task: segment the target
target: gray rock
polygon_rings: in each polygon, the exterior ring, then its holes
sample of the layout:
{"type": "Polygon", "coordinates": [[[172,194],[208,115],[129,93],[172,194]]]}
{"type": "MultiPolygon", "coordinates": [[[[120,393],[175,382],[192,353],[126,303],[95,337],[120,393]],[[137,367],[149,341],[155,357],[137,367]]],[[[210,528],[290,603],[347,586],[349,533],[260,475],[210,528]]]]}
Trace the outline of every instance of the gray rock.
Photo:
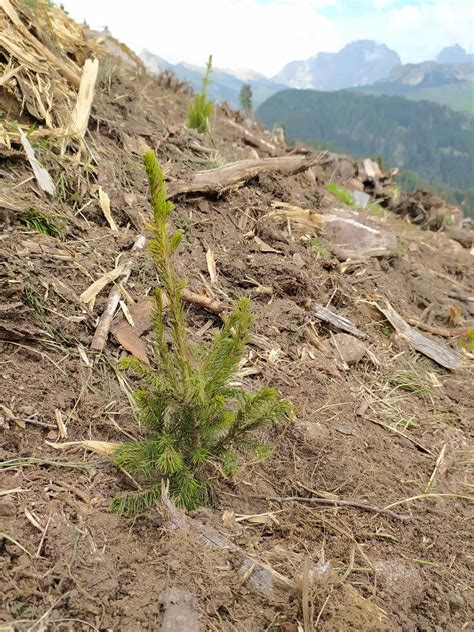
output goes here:
{"type": "Polygon", "coordinates": [[[333,340],[343,360],[349,365],[357,364],[366,354],[366,347],[362,342],[350,334],[339,333],[334,336],[333,340]]]}
{"type": "Polygon", "coordinates": [[[365,209],[369,203],[370,197],[367,193],[358,190],[354,190],[353,192],[352,190],[352,196],[357,207],[361,209],[365,209]]]}
{"type": "Polygon", "coordinates": [[[332,209],[330,214],[325,215],[326,226],[325,231],[326,237],[331,241],[334,254],[341,260],[352,259],[361,259],[369,257],[379,257],[394,254],[397,250],[397,240],[395,235],[386,229],[379,228],[362,221],[357,213],[341,209],[332,209]]]}

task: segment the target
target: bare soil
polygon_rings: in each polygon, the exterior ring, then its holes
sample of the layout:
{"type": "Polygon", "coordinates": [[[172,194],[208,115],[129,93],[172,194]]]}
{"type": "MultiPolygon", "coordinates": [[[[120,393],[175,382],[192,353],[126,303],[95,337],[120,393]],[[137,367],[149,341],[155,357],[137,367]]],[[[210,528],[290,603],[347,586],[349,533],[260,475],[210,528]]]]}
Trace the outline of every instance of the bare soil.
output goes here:
{"type": "MultiPolygon", "coordinates": [[[[265,462],[245,462],[233,480],[216,476],[214,505],[192,513],[198,521],[213,528],[302,587],[304,567],[310,568],[310,591],[279,602],[259,596],[239,573],[233,551],[207,549],[185,531],[173,531],[162,507],[128,519],[109,513],[108,506],[114,495],[134,487],[110,461],[82,449],[59,451],[48,444],[59,439],[55,410],[61,410],[70,441],[89,439],[118,442],[137,435],[138,426],[114,365],[124,351],[111,336],[103,354],[90,351],[90,342],[107,299],[107,289],[100,294],[90,314],[78,297],[98,276],[114,268],[118,255],[127,252],[150,213],[141,156],[146,146],[156,150],[170,180],[186,178],[207,161],[230,161],[250,157],[252,151],[226,119],[234,113],[218,108],[209,135],[199,136],[183,126],[190,96],[161,87],[157,82],[112,76],[98,86],[87,141],[98,162],[97,173],[58,156],[54,147],[36,147],[38,156],[62,187],[61,199],[49,203],[36,187],[20,148],[0,153],[0,179],[24,204],[55,211],[68,220],[62,239],[28,230],[17,213],[6,211],[1,239],[0,387],[1,459],[30,459],[1,471],[1,630],[158,630],[161,618],[160,591],[175,586],[196,593],[201,630],[297,632],[307,606],[311,630],[387,630],[453,632],[472,629],[472,504],[466,498],[472,490],[473,363],[465,356],[458,371],[447,372],[414,351],[357,299],[368,294],[385,295],[400,314],[443,329],[449,328],[450,305],[458,308],[467,324],[474,316],[474,271],[469,250],[456,248],[443,234],[424,231],[387,213],[370,218],[398,235],[399,250],[393,257],[340,263],[322,237],[316,247],[264,219],[274,199],[317,210],[341,205],[324,187],[336,163],[288,178],[266,175],[219,197],[183,197],[177,201],[172,222],[186,234],[176,262],[194,292],[205,293],[210,287],[205,252],[213,251],[219,277],[213,292],[221,300],[251,296],[257,336],[250,347],[245,385],[272,384],[297,407],[296,423],[282,435],[267,435],[274,452],[265,462]],[[316,302],[335,310],[368,334],[369,353],[357,366],[345,366],[331,345],[332,331],[313,316],[312,307],[316,302]],[[406,523],[355,508],[272,502],[254,497],[297,495],[347,499],[381,507],[402,501],[394,510],[411,518],[406,523]],[[98,203],[98,184],[109,194],[119,234],[112,234],[98,203]],[[210,159],[193,148],[197,142],[214,150],[210,159]],[[263,252],[254,234],[278,252],[263,252]],[[270,515],[236,521],[235,516],[262,514],[270,515]],[[401,430],[405,438],[374,422],[401,430]],[[433,495],[413,499],[428,490],[433,495]]],[[[156,274],[146,251],[138,257],[126,291],[138,303],[156,283],[156,274]]],[[[220,324],[219,317],[189,305],[189,331],[203,343],[220,324]]],[[[455,336],[437,340],[458,348],[455,336]]]]}

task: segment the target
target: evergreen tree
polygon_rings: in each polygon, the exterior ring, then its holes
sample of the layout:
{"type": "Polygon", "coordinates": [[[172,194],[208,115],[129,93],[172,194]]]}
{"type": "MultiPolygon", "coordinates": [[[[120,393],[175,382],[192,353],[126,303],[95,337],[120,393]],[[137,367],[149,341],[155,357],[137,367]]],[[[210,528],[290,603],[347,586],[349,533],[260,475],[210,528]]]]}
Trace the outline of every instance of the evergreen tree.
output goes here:
{"type": "Polygon", "coordinates": [[[144,480],[145,487],[141,491],[115,498],[111,508],[119,513],[138,511],[150,506],[160,497],[162,479],[169,479],[171,496],[178,505],[187,508],[197,507],[205,501],[209,484],[207,475],[211,462],[220,463],[225,474],[232,473],[240,451],[251,449],[262,455],[266,448],[253,433],[269,424],[275,424],[291,418],[292,410],[288,402],[279,398],[275,390],[265,386],[256,393],[231,385],[231,379],[235,374],[244,355],[252,320],[247,298],[239,301],[208,349],[198,348],[190,343],[187,333],[184,307],[181,294],[185,281],[177,277],[172,258],[183,236],[178,232],[168,235],[168,218],[174,206],[168,201],[162,172],[154,152],[145,153],[144,160],[150,186],[154,217],[152,225],[153,237],[150,246],[162,286],[153,293],[154,305],[153,344],[156,369],[131,355],[122,362],[122,368],[133,371],[144,383],[134,396],[146,434],[143,438],[121,445],[114,453],[115,463],[130,473],[144,480]],[[170,330],[171,347],[165,335],[164,293],[167,299],[166,319],[170,330]]]}
{"type": "Polygon", "coordinates": [[[247,117],[251,117],[253,112],[253,98],[252,89],[249,84],[244,84],[241,89],[239,99],[241,108],[244,113],[247,117]]]}

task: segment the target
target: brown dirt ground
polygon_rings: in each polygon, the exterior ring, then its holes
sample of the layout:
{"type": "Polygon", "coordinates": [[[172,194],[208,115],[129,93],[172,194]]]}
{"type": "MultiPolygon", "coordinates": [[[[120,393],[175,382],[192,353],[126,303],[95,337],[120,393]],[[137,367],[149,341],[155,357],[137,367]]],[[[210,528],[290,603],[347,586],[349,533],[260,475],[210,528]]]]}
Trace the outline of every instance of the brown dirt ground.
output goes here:
{"type": "MultiPolygon", "coordinates": [[[[268,436],[275,450],[265,463],[247,462],[232,481],[216,480],[215,505],[193,513],[199,521],[216,529],[300,585],[303,568],[308,562],[315,574],[308,600],[312,625],[327,631],[364,630],[455,631],[472,629],[472,504],[451,496],[435,496],[407,502],[394,509],[412,517],[408,523],[355,509],[275,503],[251,497],[329,494],[382,507],[423,493],[443,446],[445,453],[435,476],[434,494],[468,495],[472,487],[472,362],[451,374],[415,352],[356,301],[364,293],[385,295],[402,315],[419,318],[428,307],[431,324],[447,328],[450,304],[459,307],[466,322],[474,316],[472,258],[467,250],[451,252],[452,243],[440,234],[425,232],[387,214],[371,219],[397,232],[400,251],[389,259],[358,261],[345,267],[324,248],[322,253],[260,220],[275,199],[314,209],[339,204],[322,186],[334,166],[315,170],[317,182],[303,174],[288,178],[265,176],[219,198],[190,197],[178,200],[173,222],[186,233],[176,264],[193,291],[204,292],[209,286],[205,255],[209,247],[215,256],[220,281],[214,291],[218,298],[251,296],[256,331],[267,344],[251,345],[248,365],[257,371],[243,379],[250,388],[265,383],[274,386],[297,407],[297,422],[284,436],[268,436]],[[323,341],[331,341],[330,329],[312,319],[313,303],[329,304],[369,334],[370,357],[348,370],[336,357],[313,347],[306,333],[311,322],[323,341]],[[423,390],[415,393],[397,386],[397,374],[415,371],[423,390]],[[272,510],[275,520],[236,522],[223,513],[256,514],[272,510]],[[421,452],[411,441],[371,422],[370,418],[396,425],[432,453],[421,452]],[[279,253],[264,252],[248,234],[252,229],[279,253]],[[258,286],[272,286],[271,295],[257,292],[258,286]],[[368,407],[365,416],[356,413],[364,401],[368,407]]],[[[189,96],[164,89],[149,79],[144,84],[114,76],[102,81],[93,109],[88,144],[99,159],[98,177],[66,159],[62,162],[47,144],[35,149],[61,186],[61,199],[48,208],[69,217],[63,240],[34,233],[10,213],[1,235],[2,267],[0,289],[2,305],[15,306],[1,315],[4,332],[16,327],[17,337],[0,341],[1,458],[59,459],[68,466],[32,463],[2,470],[1,524],[1,630],[157,630],[161,615],[158,593],[165,587],[183,587],[196,593],[202,630],[295,631],[303,620],[301,596],[281,603],[257,596],[237,572],[234,554],[198,545],[185,531],[174,532],[160,508],[127,520],[107,512],[113,495],[132,488],[127,478],[106,460],[83,450],[58,453],[44,441],[58,439],[55,410],[60,409],[67,422],[68,440],[120,441],[137,433],[137,425],[113,366],[123,351],[111,338],[103,355],[88,350],[97,319],[104,307],[108,290],[101,292],[90,315],[77,298],[98,276],[114,267],[117,256],[130,248],[143,217],[149,216],[146,181],[140,158],[145,145],[155,149],[170,179],[184,177],[201,164],[191,145],[196,138],[217,152],[213,159],[229,161],[251,156],[237,131],[226,124],[226,110],[217,110],[211,134],[202,138],[183,127],[189,96]],[[112,235],[97,202],[97,183],[109,193],[120,234],[112,235]],[[82,360],[78,348],[85,349],[91,367],[82,360]]],[[[16,196],[31,206],[45,207],[47,203],[30,179],[21,151],[0,153],[2,179],[7,172],[16,196]]],[[[126,289],[137,302],[157,280],[147,253],[141,254],[126,289]]],[[[189,330],[205,342],[220,321],[197,307],[188,307],[189,330]]]]}

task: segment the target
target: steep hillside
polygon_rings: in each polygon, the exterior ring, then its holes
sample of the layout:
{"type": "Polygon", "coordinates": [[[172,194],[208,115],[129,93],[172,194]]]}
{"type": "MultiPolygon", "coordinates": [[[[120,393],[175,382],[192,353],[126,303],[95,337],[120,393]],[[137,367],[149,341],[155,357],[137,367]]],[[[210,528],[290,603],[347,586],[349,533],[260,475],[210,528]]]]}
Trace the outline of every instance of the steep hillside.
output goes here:
{"type": "Polygon", "coordinates": [[[338,90],[342,88],[371,84],[380,79],[387,77],[391,70],[402,62],[397,53],[383,44],[368,40],[361,40],[350,43],[337,53],[320,53],[306,60],[289,62],[273,79],[278,82],[294,88],[325,90],[338,90]]]}
{"type": "Polygon", "coordinates": [[[148,76],[125,46],[93,36],[49,2],[21,3],[0,3],[0,76],[10,78],[0,86],[0,471],[1,629],[10,632],[49,630],[140,632],[144,631],[297,632],[468,630],[472,612],[472,561],[468,551],[472,509],[472,408],[474,292],[472,233],[462,229],[460,211],[423,191],[408,197],[392,185],[393,172],[381,172],[374,163],[300,147],[290,148],[257,125],[244,127],[241,115],[225,107],[216,108],[209,134],[199,134],[184,124],[192,96],[178,83],[148,76]],[[237,469],[225,473],[217,462],[209,466],[206,506],[183,513],[165,495],[146,511],[121,517],[109,509],[116,494],[143,490],[153,453],[140,471],[126,474],[113,457],[119,443],[142,440],[148,426],[137,418],[137,393],[150,386],[125,372],[121,359],[134,357],[150,363],[142,373],[150,378],[159,337],[150,333],[154,322],[165,329],[164,349],[172,349],[170,309],[152,315],[152,296],[167,299],[148,247],[152,215],[142,153],[153,149],[165,171],[172,230],[183,234],[174,261],[180,278],[193,360],[220,330],[235,299],[248,297],[255,321],[243,360],[228,390],[271,386],[295,405],[295,419],[284,427],[270,427],[251,438],[272,447],[268,454],[241,453],[237,469]]]}
{"type": "Polygon", "coordinates": [[[459,190],[468,190],[472,185],[472,175],[474,168],[474,141],[473,118],[466,114],[457,113],[439,105],[426,102],[414,102],[397,96],[383,96],[361,95],[343,91],[330,93],[311,91],[288,90],[276,94],[259,107],[257,115],[261,122],[270,127],[276,124],[283,124],[290,141],[298,139],[309,142],[316,140],[329,142],[340,149],[358,155],[380,155],[390,165],[417,172],[430,182],[437,182],[459,190]]]}

